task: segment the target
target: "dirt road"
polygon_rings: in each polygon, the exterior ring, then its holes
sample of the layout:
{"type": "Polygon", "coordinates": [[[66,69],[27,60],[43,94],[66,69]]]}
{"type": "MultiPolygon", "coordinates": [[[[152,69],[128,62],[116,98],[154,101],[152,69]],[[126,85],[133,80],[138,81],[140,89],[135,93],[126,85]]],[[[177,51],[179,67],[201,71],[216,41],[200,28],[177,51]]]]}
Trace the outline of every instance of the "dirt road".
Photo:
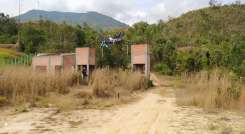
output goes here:
{"type": "Polygon", "coordinates": [[[176,100],[173,87],[159,84],[159,86],[151,91],[145,93],[141,100],[126,105],[105,110],[79,110],[62,113],[56,113],[56,109],[35,109],[29,112],[16,115],[0,116],[0,134],[5,133],[22,134],[35,133],[53,134],[57,133],[58,134],[62,133],[67,134],[217,134],[228,134],[232,133],[237,134],[245,134],[245,116],[241,114],[233,112],[223,111],[208,112],[194,107],[178,107],[175,102],[176,100]]]}

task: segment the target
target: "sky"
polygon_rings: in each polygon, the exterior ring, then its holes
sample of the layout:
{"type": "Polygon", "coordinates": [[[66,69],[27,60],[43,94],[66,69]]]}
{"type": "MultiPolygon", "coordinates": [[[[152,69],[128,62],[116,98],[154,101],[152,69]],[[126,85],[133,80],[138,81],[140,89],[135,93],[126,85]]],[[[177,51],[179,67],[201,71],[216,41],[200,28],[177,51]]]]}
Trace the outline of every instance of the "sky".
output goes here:
{"type": "MultiPolygon", "coordinates": [[[[176,17],[188,11],[206,7],[208,6],[209,0],[21,0],[21,13],[24,13],[28,11],[33,9],[37,9],[51,11],[77,12],[82,12],[95,11],[107,15],[127,24],[131,25],[137,22],[141,21],[145,21],[149,23],[155,23],[160,20],[168,20],[169,17],[176,17]]],[[[19,9],[19,0],[0,0],[0,11],[11,16],[17,16],[19,9]]],[[[223,2],[221,3],[228,4],[233,2],[237,0],[219,0],[223,2]]],[[[245,0],[239,0],[243,3],[245,3],[245,0]]]]}

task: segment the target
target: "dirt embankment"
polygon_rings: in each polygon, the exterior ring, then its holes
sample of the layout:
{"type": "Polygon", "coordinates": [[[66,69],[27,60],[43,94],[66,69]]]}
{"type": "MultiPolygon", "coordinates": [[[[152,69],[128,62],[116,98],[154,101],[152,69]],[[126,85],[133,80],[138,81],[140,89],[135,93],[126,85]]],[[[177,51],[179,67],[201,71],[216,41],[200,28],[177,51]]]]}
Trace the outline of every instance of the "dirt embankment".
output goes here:
{"type": "Polygon", "coordinates": [[[158,87],[144,94],[141,100],[122,106],[115,107],[104,110],[77,110],[68,112],[58,113],[56,109],[35,109],[29,112],[16,115],[9,115],[3,113],[0,116],[0,133],[16,133],[20,134],[33,133],[33,134],[40,133],[46,133],[48,134],[59,133],[86,134],[163,134],[216,134],[225,133],[244,134],[245,130],[245,116],[241,114],[233,112],[223,111],[208,112],[198,108],[190,107],[180,107],[176,105],[176,99],[173,87],[164,85],[160,83],[158,87]]]}

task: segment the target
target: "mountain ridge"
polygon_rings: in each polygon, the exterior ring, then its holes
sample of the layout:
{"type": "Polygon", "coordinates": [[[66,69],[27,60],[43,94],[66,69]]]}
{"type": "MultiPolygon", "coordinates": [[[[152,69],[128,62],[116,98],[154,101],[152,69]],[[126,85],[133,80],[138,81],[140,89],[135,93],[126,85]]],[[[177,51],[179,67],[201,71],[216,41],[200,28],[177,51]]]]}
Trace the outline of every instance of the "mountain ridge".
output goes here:
{"type": "MultiPolygon", "coordinates": [[[[61,23],[66,22],[67,24],[76,25],[82,25],[85,23],[89,24],[92,27],[96,29],[106,30],[109,29],[122,28],[126,28],[129,26],[128,25],[117,20],[113,18],[97,12],[93,11],[89,11],[85,13],[67,12],[55,11],[35,10],[31,10],[21,15],[20,14],[20,18],[21,22],[38,21],[41,19],[44,20],[48,20],[57,23],[61,23]]],[[[14,17],[17,18],[18,18],[18,16],[14,17]]]]}

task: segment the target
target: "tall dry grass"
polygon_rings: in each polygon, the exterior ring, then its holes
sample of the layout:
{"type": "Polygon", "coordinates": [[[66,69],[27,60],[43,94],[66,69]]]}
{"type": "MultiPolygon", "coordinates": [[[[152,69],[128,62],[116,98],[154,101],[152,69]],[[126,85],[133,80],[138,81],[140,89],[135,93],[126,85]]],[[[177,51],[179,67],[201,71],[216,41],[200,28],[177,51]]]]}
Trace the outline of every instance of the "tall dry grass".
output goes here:
{"type": "Polygon", "coordinates": [[[4,68],[0,68],[0,98],[5,98],[2,102],[14,104],[24,102],[33,102],[39,96],[45,96],[50,92],[54,92],[63,94],[69,92],[68,88],[72,86],[77,83],[76,80],[76,75],[75,75],[71,72],[67,72],[57,75],[52,74],[48,73],[38,72],[33,71],[32,68],[26,67],[6,67],[4,68]]]}
{"type": "Polygon", "coordinates": [[[192,105],[201,107],[206,108],[217,108],[232,109],[236,109],[245,110],[245,90],[244,85],[230,78],[227,72],[221,71],[217,69],[216,69],[210,72],[204,71],[194,74],[183,74],[181,77],[181,82],[184,88],[176,90],[177,96],[177,103],[181,105],[192,105]]]}
{"type": "Polygon", "coordinates": [[[116,97],[114,96],[120,97],[120,95],[122,95],[130,93],[134,91],[147,89],[148,87],[148,81],[142,74],[135,72],[119,70],[99,69],[94,72],[90,81],[90,83],[89,83],[93,90],[93,94],[97,96],[98,97],[116,97]]]}

